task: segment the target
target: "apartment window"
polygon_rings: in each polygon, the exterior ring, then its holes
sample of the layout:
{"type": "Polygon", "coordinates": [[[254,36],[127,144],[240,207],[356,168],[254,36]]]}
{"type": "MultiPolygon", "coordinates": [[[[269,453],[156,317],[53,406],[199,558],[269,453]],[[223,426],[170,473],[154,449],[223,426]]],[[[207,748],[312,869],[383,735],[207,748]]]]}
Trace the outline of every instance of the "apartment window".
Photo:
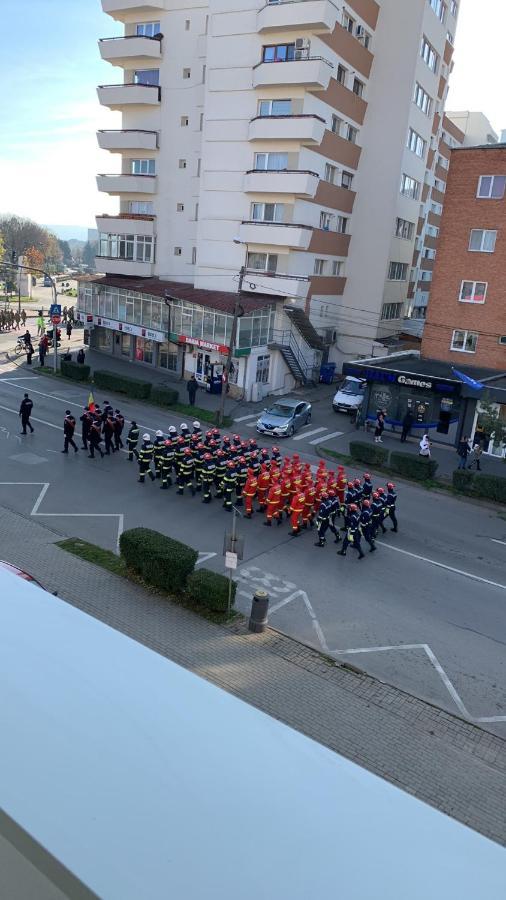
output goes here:
{"type": "Polygon", "coordinates": [[[459,297],[459,301],[471,303],[484,303],[487,289],[487,283],[483,282],[467,281],[462,281],[459,297]]]}
{"type": "Polygon", "coordinates": [[[399,217],[396,220],[395,235],[396,237],[408,240],[411,240],[413,237],[415,225],[414,223],[399,217]]]}
{"type": "Polygon", "coordinates": [[[264,170],[275,171],[286,170],[288,167],[288,153],[271,152],[269,153],[256,153],[254,167],[257,170],[264,170]]]}
{"type": "Polygon", "coordinates": [[[506,176],[480,176],[478,184],[477,197],[484,199],[502,199],[504,196],[506,184],[506,176]]]}
{"type": "Polygon", "coordinates": [[[348,124],[345,130],[345,138],[352,143],[356,144],[358,137],[358,129],[352,125],[348,124]]]}
{"type": "Polygon", "coordinates": [[[342,123],[343,125],[343,120],[333,113],[331,121],[331,131],[336,134],[340,134],[342,123]]]}
{"type": "Polygon", "coordinates": [[[381,313],[381,320],[391,320],[398,319],[402,316],[403,302],[398,302],[396,303],[387,303],[382,306],[381,313]]]}
{"type": "Polygon", "coordinates": [[[438,155],[437,160],[437,165],[445,169],[449,169],[449,160],[445,157],[441,155],[438,155]]]}
{"type": "Polygon", "coordinates": [[[278,258],[278,254],[273,254],[254,252],[248,252],[246,260],[246,268],[255,270],[273,273],[277,272],[278,258]]]}
{"type": "Polygon", "coordinates": [[[449,31],[447,31],[446,38],[446,39],[453,47],[454,43],[454,35],[449,31]]]}
{"type": "Polygon", "coordinates": [[[342,27],[346,30],[351,34],[353,34],[355,25],[355,20],[344,10],[342,20],[342,27]]]}
{"type": "Polygon", "coordinates": [[[345,67],[340,64],[338,64],[337,68],[336,79],[340,84],[345,85],[346,81],[347,71],[345,67]]]}
{"type": "Polygon", "coordinates": [[[134,71],[134,83],[146,85],[159,86],[159,69],[147,69],[145,70],[138,70],[134,71]]]}
{"type": "Polygon", "coordinates": [[[182,254],[182,248],[177,246],[175,247],[174,248],[174,255],[177,256],[181,256],[182,254]]]}
{"type": "Polygon", "coordinates": [[[497,231],[493,230],[472,229],[470,234],[469,251],[494,253],[497,231]]]}
{"type": "Polygon", "coordinates": [[[458,14],[458,3],[454,0],[450,0],[450,11],[452,16],[456,17],[458,14]]]}
{"type": "Polygon", "coordinates": [[[338,278],[341,274],[343,264],[342,261],[334,260],[332,263],[332,275],[338,278]]]}
{"type": "Polygon", "coordinates": [[[420,280],[423,281],[432,281],[432,271],[428,270],[422,270],[420,274],[420,280]]]}
{"type": "Polygon", "coordinates": [[[453,332],[450,349],[455,351],[471,353],[475,353],[478,339],[478,333],[468,331],[454,330],[453,332]]]}
{"type": "Polygon", "coordinates": [[[138,175],[155,175],[156,165],[156,161],[153,159],[132,159],[131,162],[131,174],[138,175]]]}
{"type": "Polygon", "coordinates": [[[137,261],[144,262],[150,262],[154,261],[154,245],[153,238],[149,236],[136,236],[136,248],[135,257],[137,261]]]}
{"type": "Polygon", "coordinates": [[[314,261],[314,275],[320,276],[324,275],[326,264],[326,259],[316,258],[314,261]]]}
{"type": "Polygon", "coordinates": [[[426,248],[424,247],[422,256],[426,259],[434,260],[436,257],[436,250],[431,248],[426,248]]]}
{"type": "Polygon", "coordinates": [[[185,30],[188,31],[190,30],[190,21],[191,20],[187,19],[185,21],[185,30]]]}
{"type": "Polygon", "coordinates": [[[355,31],[355,35],[357,39],[361,42],[366,49],[368,49],[370,45],[371,39],[371,35],[365,30],[363,26],[357,24],[355,31]]]}
{"type": "Polygon", "coordinates": [[[199,217],[199,202],[195,203],[194,214],[194,220],[197,221],[198,221],[199,217]]]}
{"type": "Polygon", "coordinates": [[[268,384],[269,379],[270,355],[263,355],[257,357],[256,368],[256,383],[268,384]]]}
{"type": "Polygon", "coordinates": [[[153,215],[154,209],[154,205],[152,201],[129,201],[128,206],[128,212],[135,215],[153,215]]]}
{"type": "Polygon", "coordinates": [[[320,228],[329,232],[332,221],[335,215],[321,210],[320,217],[320,228]]]}
{"type": "Polygon", "coordinates": [[[407,174],[403,174],[401,182],[401,193],[405,196],[411,199],[418,200],[420,192],[420,182],[419,182],[407,174]]]}
{"type": "Polygon", "coordinates": [[[419,157],[423,158],[425,154],[426,144],[425,140],[413,129],[411,127],[408,132],[407,147],[419,157]]]}
{"type": "Polygon", "coordinates": [[[336,167],[326,162],[324,173],[324,180],[332,184],[335,184],[338,171],[336,167]]]}
{"type": "Polygon", "coordinates": [[[197,161],[196,173],[196,177],[200,177],[201,173],[201,158],[198,158],[197,161]]]}
{"type": "Polygon", "coordinates": [[[181,127],[187,127],[189,124],[189,117],[187,116],[181,116],[180,123],[181,127]]]}
{"type": "Polygon", "coordinates": [[[429,0],[430,6],[434,11],[441,22],[444,22],[446,14],[447,8],[446,4],[441,0],[429,0]]]}
{"type": "Polygon", "coordinates": [[[506,344],[506,335],[503,335],[499,337],[499,344],[503,346],[505,346],[506,344]]]}
{"type": "Polygon", "coordinates": [[[262,61],[265,62],[280,62],[293,60],[295,56],[295,43],[290,43],[286,44],[263,46],[262,61]]]}
{"type": "Polygon", "coordinates": [[[437,202],[432,202],[431,205],[431,211],[435,214],[439,216],[441,216],[442,215],[443,207],[441,203],[437,202]]]}
{"type": "Polygon", "coordinates": [[[205,64],[203,64],[202,69],[202,82],[205,83],[206,79],[206,74],[207,68],[205,64]]]}
{"type": "Polygon", "coordinates": [[[436,238],[439,236],[439,229],[438,227],[433,225],[427,224],[426,227],[426,234],[431,237],[436,238]]]}
{"type": "Polygon", "coordinates": [[[347,233],[349,218],[339,215],[337,218],[337,225],[336,229],[338,233],[342,233],[343,234],[347,233]]]}
{"type": "Polygon", "coordinates": [[[353,85],[352,90],[358,96],[362,98],[365,86],[364,83],[355,77],[353,81],[353,85]]]}
{"type": "Polygon", "coordinates": [[[251,217],[253,221],[274,222],[282,222],[284,215],[284,204],[278,203],[252,203],[251,208],[251,217]]]}
{"type": "Polygon", "coordinates": [[[192,246],[191,263],[193,265],[195,265],[197,261],[197,248],[192,246]]]}
{"type": "Polygon", "coordinates": [[[445,193],[446,189],[446,183],[438,179],[434,179],[434,187],[437,191],[441,193],[445,193]]]}
{"type": "Polygon", "coordinates": [[[140,23],[136,25],[136,34],[140,36],[153,37],[160,33],[160,22],[150,22],[146,23],[140,23]]]}
{"type": "Polygon", "coordinates": [[[428,40],[423,36],[421,44],[421,56],[430,70],[435,73],[437,72],[439,60],[438,55],[428,40]]]}
{"type": "Polygon", "coordinates": [[[343,171],[341,177],[341,186],[346,189],[352,189],[353,178],[354,178],[353,174],[347,171],[343,171]]]}
{"type": "Polygon", "coordinates": [[[183,72],[182,75],[183,79],[190,79],[191,77],[191,69],[189,68],[183,68],[183,72]]]}
{"type": "Polygon", "coordinates": [[[399,262],[390,262],[389,267],[388,276],[388,280],[399,281],[407,281],[408,264],[399,262]]]}
{"type": "Polygon", "coordinates": [[[178,213],[179,212],[183,212],[184,210],[184,203],[177,203],[176,208],[178,213]]]}
{"type": "Polygon", "coordinates": [[[281,100],[260,100],[258,104],[258,115],[262,117],[277,116],[288,116],[292,114],[292,103],[291,99],[281,100]]]}
{"type": "Polygon", "coordinates": [[[429,116],[432,108],[432,99],[420,84],[416,81],[414,92],[414,102],[422,112],[429,116]]]}
{"type": "Polygon", "coordinates": [[[186,169],[187,165],[187,163],[186,159],[179,159],[179,163],[178,164],[180,169],[186,169]]]}
{"type": "Polygon", "coordinates": [[[143,262],[150,262],[154,261],[154,239],[151,237],[132,235],[103,233],[99,235],[99,255],[102,256],[126,260],[135,260],[143,262]]]}
{"type": "Polygon", "coordinates": [[[202,131],[203,131],[204,118],[204,114],[205,113],[201,112],[199,118],[199,130],[202,131]]]}

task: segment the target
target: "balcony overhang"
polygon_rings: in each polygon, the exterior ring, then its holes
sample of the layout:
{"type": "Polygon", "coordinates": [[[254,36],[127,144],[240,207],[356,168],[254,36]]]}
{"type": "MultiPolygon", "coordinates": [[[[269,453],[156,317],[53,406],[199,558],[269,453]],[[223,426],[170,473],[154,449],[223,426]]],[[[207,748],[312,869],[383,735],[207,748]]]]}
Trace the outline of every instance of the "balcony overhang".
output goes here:
{"type": "Polygon", "coordinates": [[[264,33],[297,29],[310,29],[315,32],[332,32],[341,13],[340,9],[330,0],[304,0],[304,2],[293,2],[293,0],[279,0],[279,2],[266,4],[257,14],[257,29],[259,33],[264,33]]]}
{"type": "Polygon", "coordinates": [[[131,35],[99,40],[99,49],[102,59],[109,62],[113,65],[131,69],[155,63],[160,61],[162,53],[162,40],[157,38],[137,35],[131,35]]]}
{"type": "Polygon", "coordinates": [[[119,234],[131,234],[154,237],[155,233],[156,220],[154,216],[146,216],[130,214],[121,214],[117,216],[104,214],[96,216],[96,223],[97,229],[100,233],[119,234]]]}
{"type": "Polygon", "coordinates": [[[136,260],[132,260],[104,257],[97,255],[96,258],[97,266],[97,270],[102,271],[107,275],[116,275],[146,277],[152,277],[154,272],[154,263],[148,262],[141,262],[136,260]]]}
{"type": "Polygon", "coordinates": [[[157,86],[141,84],[129,84],[105,85],[97,87],[98,97],[100,104],[114,110],[120,110],[129,106],[156,106],[160,104],[161,94],[161,89],[157,86]]]}
{"type": "Polygon", "coordinates": [[[313,198],[317,191],[319,180],[318,174],[310,171],[272,170],[255,170],[246,173],[244,187],[246,193],[265,193],[288,194],[296,196],[307,196],[313,198]]]}
{"type": "Polygon", "coordinates": [[[259,116],[251,120],[249,127],[249,140],[293,140],[308,144],[320,144],[324,136],[326,125],[325,121],[317,115],[307,114],[288,116],[259,116]]]}
{"type": "Polygon", "coordinates": [[[328,88],[333,71],[333,65],[322,57],[307,57],[307,58],[284,62],[262,62],[256,65],[253,71],[253,87],[288,87],[294,85],[301,85],[309,89],[324,90],[328,88]]]}
{"type": "Polygon", "coordinates": [[[102,6],[103,12],[109,14],[113,19],[123,22],[130,22],[134,21],[136,17],[149,15],[157,16],[166,9],[164,0],[146,0],[146,3],[141,0],[102,0],[102,6]]]}
{"type": "Polygon", "coordinates": [[[239,239],[241,243],[262,245],[274,247],[278,246],[296,249],[307,250],[310,244],[313,230],[310,226],[296,225],[285,223],[279,223],[244,221],[239,227],[239,239]]]}
{"type": "Polygon", "coordinates": [[[101,174],[97,176],[97,186],[98,190],[112,195],[133,194],[152,194],[156,193],[156,176],[146,175],[112,174],[101,174]]]}
{"type": "Polygon", "coordinates": [[[98,144],[101,149],[108,150],[112,152],[121,152],[125,150],[148,150],[152,151],[158,149],[158,132],[154,131],[148,131],[129,129],[124,130],[101,130],[97,132],[97,136],[98,144]]]}
{"type": "Polygon", "coordinates": [[[306,299],[310,285],[310,278],[302,276],[293,276],[251,269],[246,270],[242,291],[246,292],[251,291],[270,293],[279,296],[292,297],[298,299],[306,299]]]}

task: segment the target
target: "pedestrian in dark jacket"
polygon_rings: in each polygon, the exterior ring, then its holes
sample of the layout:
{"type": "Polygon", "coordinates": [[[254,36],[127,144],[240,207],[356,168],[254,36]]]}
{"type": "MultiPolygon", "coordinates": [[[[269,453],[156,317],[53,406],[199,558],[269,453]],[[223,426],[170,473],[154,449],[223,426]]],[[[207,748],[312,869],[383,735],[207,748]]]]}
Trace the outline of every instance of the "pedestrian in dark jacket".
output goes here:
{"type": "Polygon", "coordinates": [[[72,331],[72,324],[70,320],[67,323],[66,328],[66,332],[67,336],[70,340],[71,337],[72,331]]]}
{"type": "Polygon", "coordinates": [[[124,418],[119,409],[115,409],[114,426],[114,435],[115,447],[118,452],[123,447],[122,434],[124,426],[124,418]]]}
{"type": "Polygon", "coordinates": [[[71,445],[76,453],[78,452],[78,448],[73,438],[76,425],[76,421],[70,411],[66,409],[63,428],[64,430],[64,449],[60,452],[67,454],[69,445],[71,445]]]}
{"type": "Polygon", "coordinates": [[[83,415],[79,418],[82,424],[82,449],[88,449],[88,442],[90,438],[90,433],[91,427],[93,420],[91,415],[87,406],[84,409],[83,415]]]}
{"type": "Polygon", "coordinates": [[[412,426],[414,419],[412,411],[408,409],[402,421],[402,432],[400,441],[405,443],[411,431],[412,426]]]}
{"type": "Polygon", "coordinates": [[[382,435],[385,425],[385,416],[384,411],[378,409],[377,414],[374,436],[374,442],[382,442],[382,435]]]}
{"type": "Polygon", "coordinates": [[[194,407],[195,404],[195,399],[198,387],[198,384],[194,375],[193,374],[187,384],[187,389],[189,397],[189,404],[194,407]]]}
{"type": "Polygon", "coordinates": [[[29,397],[28,393],[24,393],[24,398],[20,406],[19,415],[21,418],[22,434],[26,435],[26,429],[28,425],[32,434],[34,430],[30,421],[31,412],[33,407],[33,401],[29,397]]]}
{"type": "Polygon", "coordinates": [[[78,364],[84,364],[85,362],[85,353],[83,349],[84,348],[80,348],[77,354],[76,360],[78,364]]]}
{"type": "Polygon", "coordinates": [[[457,449],[457,453],[459,457],[458,469],[465,469],[467,462],[467,458],[470,451],[470,448],[467,436],[464,436],[459,442],[457,449]]]}

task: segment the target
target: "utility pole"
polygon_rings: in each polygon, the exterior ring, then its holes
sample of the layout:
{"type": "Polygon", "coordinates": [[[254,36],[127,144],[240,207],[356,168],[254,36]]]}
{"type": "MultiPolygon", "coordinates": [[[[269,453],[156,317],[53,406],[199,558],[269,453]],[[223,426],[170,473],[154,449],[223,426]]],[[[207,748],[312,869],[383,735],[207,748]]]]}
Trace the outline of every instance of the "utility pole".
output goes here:
{"type": "Polygon", "coordinates": [[[240,302],[242,287],[246,270],[244,264],[240,270],[239,277],[238,292],[234,307],[234,311],[229,348],[229,352],[222,376],[222,390],[220,398],[220,406],[217,415],[217,425],[221,426],[223,422],[225,400],[232,364],[232,360],[236,342],[238,320],[244,313],[244,309],[240,302]]]}

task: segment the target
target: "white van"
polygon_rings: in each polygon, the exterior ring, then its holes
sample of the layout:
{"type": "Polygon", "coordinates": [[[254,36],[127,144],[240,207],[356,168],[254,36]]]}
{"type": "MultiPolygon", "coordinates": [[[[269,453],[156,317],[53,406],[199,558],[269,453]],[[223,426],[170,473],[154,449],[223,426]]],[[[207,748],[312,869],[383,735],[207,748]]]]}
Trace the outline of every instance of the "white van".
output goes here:
{"type": "Polygon", "coordinates": [[[361,407],[363,400],[366,383],[364,379],[360,379],[352,376],[346,376],[344,382],[334,396],[332,403],[334,411],[350,413],[355,412],[361,407]]]}

